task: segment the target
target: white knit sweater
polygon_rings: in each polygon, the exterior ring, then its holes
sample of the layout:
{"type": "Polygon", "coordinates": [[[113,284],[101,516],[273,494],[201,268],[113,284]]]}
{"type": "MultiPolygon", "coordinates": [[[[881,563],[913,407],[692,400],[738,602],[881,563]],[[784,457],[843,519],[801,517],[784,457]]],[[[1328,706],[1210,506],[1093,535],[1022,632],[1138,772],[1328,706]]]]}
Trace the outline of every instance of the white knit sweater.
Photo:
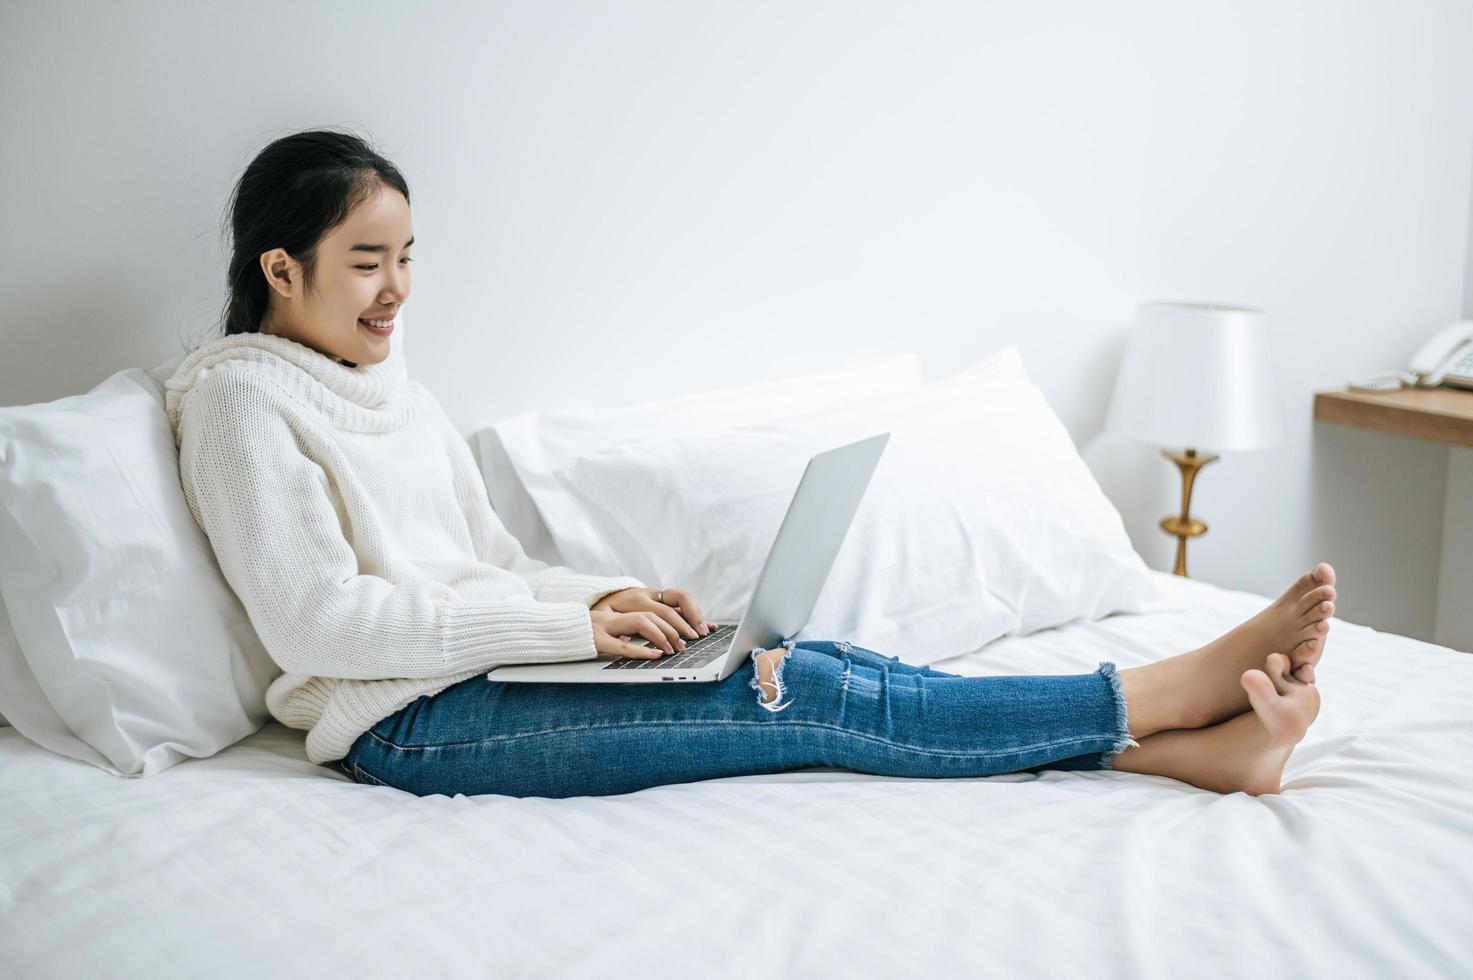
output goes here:
{"type": "Polygon", "coordinates": [[[266,692],[269,712],[287,726],[308,730],[306,756],[318,764],[344,757],[357,736],[413,700],[504,664],[572,661],[596,658],[589,607],[609,592],[644,584],[634,578],[584,575],[530,558],[495,515],[470,449],[427,388],[406,378],[400,359],[352,368],[297,342],[275,335],[241,334],[216,339],[185,357],[166,384],[166,405],[179,450],[181,484],[193,515],[210,540],[222,570],[272,659],[283,671],[266,692]]]}

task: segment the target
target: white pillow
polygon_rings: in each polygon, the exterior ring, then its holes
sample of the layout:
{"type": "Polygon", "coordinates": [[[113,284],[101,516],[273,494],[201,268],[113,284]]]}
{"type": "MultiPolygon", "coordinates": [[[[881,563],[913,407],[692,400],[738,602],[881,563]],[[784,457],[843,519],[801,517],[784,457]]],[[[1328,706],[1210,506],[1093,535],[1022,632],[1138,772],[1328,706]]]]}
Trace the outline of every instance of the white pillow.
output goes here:
{"type": "Polygon", "coordinates": [[[56,753],[107,768],[107,762],[97,751],[77,737],[56,712],[37,682],[13,633],[5,605],[0,600],[0,706],[9,724],[32,741],[56,753]]]}
{"type": "Polygon", "coordinates": [[[581,503],[562,486],[558,477],[584,455],[652,435],[676,436],[706,432],[739,424],[758,424],[827,407],[849,404],[917,386],[922,380],[918,355],[914,351],[864,358],[832,370],[803,376],[695,392],[626,406],[523,413],[475,433],[481,466],[494,511],[530,556],[591,574],[626,575],[620,554],[603,542],[581,503]]]}
{"type": "MultiPolygon", "coordinates": [[[[201,722],[208,730],[183,731],[183,740],[176,746],[163,740],[176,733],[167,723],[138,737],[147,727],[145,719],[118,719],[115,713],[126,698],[111,707],[80,705],[88,729],[118,752],[112,761],[75,734],[43,690],[14,633],[3,599],[5,569],[0,566],[0,725],[12,725],[25,736],[51,751],[94,764],[118,774],[143,775],[161,770],[189,755],[209,755],[259,727],[265,716],[263,687],[279,669],[258,659],[264,652],[249,627],[247,616],[230,590],[228,600],[219,590],[227,588],[207,540],[187,511],[177,479],[177,454],[164,410],[163,385],[187,354],[182,352],[152,369],[119,372],[82,399],[93,399],[99,407],[107,397],[130,403],[120,417],[99,420],[98,434],[133,411],[142,412],[145,432],[131,434],[122,442],[104,439],[99,445],[129,447],[123,457],[113,451],[97,462],[101,468],[88,483],[95,487],[110,465],[122,472],[143,471],[142,481],[110,483],[109,490],[124,484],[143,491],[133,501],[142,510],[160,514],[176,525],[181,512],[189,519],[184,539],[173,546],[183,554],[186,566],[197,569],[206,561],[206,591],[210,600],[192,609],[210,624],[204,637],[224,637],[233,672],[242,657],[250,663],[244,686],[236,692],[234,677],[225,691],[207,696],[206,708],[221,700],[225,708],[201,722]],[[116,380],[125,374],[151,394],[168,438],[166,447],[159,444],[157,427],[135,389],[116,380]],[[159,479],[159,462],[167,456],[175,480],[159,479]],[[242,714],[252,727],[236,736],[242,714]]],[[[66,638],[48,625],[41,627],[38,661],[64,653],[66,638]]],[[[404,351],[404,313],[400,311],[388,358],[408,374],[404,351]]],[[[0,565],[17,560],[5,553],[4,542],[21,534],[9,513],[0,512],[0,565]]],[[[171,547],[166,541],[144,541],[144,552],[169,564],[171,547]]],[[[66,508],[83,502],[75,495],[47,510],[47,516],[65,518],[66,508]]],[[[0,452],[0,508],[6,503],[4,459],[10,454],[0,452]]],[[[4,413],[17,410],[0,408],[0,450],[5,448],[4,413]]],[[[193,582],[192,573],[175,568],[171,578],[193,582]]],[[[41,450],[50,437],[42,430],[31,448],[41,450]]],[[[64,400],[85,413],[93,406],[84,401],[64,400]]],[[[48,477],[37,468],[27,479],[44,483],[48,477]]],[[[22,544],[32,554],[46,554],[47,548],[22,544]]],[[[26,412],[63,405],[61,401],[47,406],[24,406],[26,412]]],[[[66,667],[52,683],[68,683],[66,667]]],[[[85,424],[74,432],[81,441],[87,440],[85,424]]],[[[24,578],[35,569],[11,573],[24,578]]],[[[113,502],[112,507],[126,510],[126,504],[113,502]]],[[[73,460],[80,466],[90,467],[86,460],[73,460]]],[[[190,718],[178,719],[187,730],[190,718]]]]}
{"type": "Polygon", "coordinates": [[[797,638],[846,640],[914,664],[928,664],[979,648],[993,639],[1115,613],[1168,608],[1146,566],[1131,546],[1118,513],[1101,490],[1042,394],[1028,378],[1017,350],[1010,347],[951,377],[894,394],[771,424],[653,439],[588,455],[560,476],[569,492],[580,498],[623,569],[652,584],[692,588],[711,619],[735,619],[743,610],[807,460],[817,452],[884,431],[892,435],[808,624],[797,638]]]}
{"type": "Polygon", "coordinates": [[[267,720],[264,691],[279,671],[262,647],[239,601],[218,569],[210,544],[187,508],[179,480],[176,448],[164,408],[163,380],[184,355],[149,372],[136,367],[116,373],[87,393],[44,404],[0,408],[0,590],[24,663],[0,640],[5,714],[22,734],[44,746],[124,775],[150,775],[191,756],[208,756],[258,729],[267,720]]]}

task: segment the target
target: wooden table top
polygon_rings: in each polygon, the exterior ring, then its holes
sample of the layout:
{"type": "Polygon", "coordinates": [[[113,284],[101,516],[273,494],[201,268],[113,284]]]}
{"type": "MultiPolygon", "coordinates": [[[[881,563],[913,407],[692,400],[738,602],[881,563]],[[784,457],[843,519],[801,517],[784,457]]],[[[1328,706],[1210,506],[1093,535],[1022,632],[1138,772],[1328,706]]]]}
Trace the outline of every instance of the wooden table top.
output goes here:
{"type": "Polygon", "coordinates": [[[1314,419],[1473,448],[1473,390],[1439,387],[1435,388],[1409,388],[1380,392],[1353,391],[1346,389],[1316,392],[1314,400],[1314,419]]]}

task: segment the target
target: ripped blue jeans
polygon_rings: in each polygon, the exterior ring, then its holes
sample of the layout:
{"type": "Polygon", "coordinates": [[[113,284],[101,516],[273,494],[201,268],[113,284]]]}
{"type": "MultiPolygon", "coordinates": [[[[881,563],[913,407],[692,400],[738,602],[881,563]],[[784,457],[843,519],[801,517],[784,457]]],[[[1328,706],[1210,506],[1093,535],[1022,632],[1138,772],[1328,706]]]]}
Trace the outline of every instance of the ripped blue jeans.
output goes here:
{"type": "Polygon", "coordinates": [[[628,793],[663,784],[825,767],[879,775],[933,778],[974,777],[1019,772],[1110,769],[1112,756],[1132,745],[1119,675],[1110,661],[1084,674],[967,677],[908,664],[841,641],[785,641],[788,650],[771,676],[778,690],[759,688],[755,649],[746,663],[722,682],[661,684],[496,683],[480,675],[418,699],[374,725],[354,742],[345,758],[328,764],[359,782],[391,786],[418,795],[490,794],[557,798],[628,793]]]}

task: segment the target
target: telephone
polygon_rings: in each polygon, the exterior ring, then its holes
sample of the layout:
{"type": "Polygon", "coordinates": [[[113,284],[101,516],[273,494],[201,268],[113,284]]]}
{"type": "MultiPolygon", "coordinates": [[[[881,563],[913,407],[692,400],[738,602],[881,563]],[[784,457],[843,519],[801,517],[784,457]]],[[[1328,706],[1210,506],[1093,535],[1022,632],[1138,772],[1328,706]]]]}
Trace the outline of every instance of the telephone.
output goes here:
{"type": "Polygon", "coordinates": [[[1432,336],[1413,356],[1408,370],[1383,374],[1350,382],[1351,390],[1375,391],[1393,390],[1405,387],[1434,387],[1440,385],[1473,388],[1473,320],[1461,320],[1445,326],[1432,336]]]}

